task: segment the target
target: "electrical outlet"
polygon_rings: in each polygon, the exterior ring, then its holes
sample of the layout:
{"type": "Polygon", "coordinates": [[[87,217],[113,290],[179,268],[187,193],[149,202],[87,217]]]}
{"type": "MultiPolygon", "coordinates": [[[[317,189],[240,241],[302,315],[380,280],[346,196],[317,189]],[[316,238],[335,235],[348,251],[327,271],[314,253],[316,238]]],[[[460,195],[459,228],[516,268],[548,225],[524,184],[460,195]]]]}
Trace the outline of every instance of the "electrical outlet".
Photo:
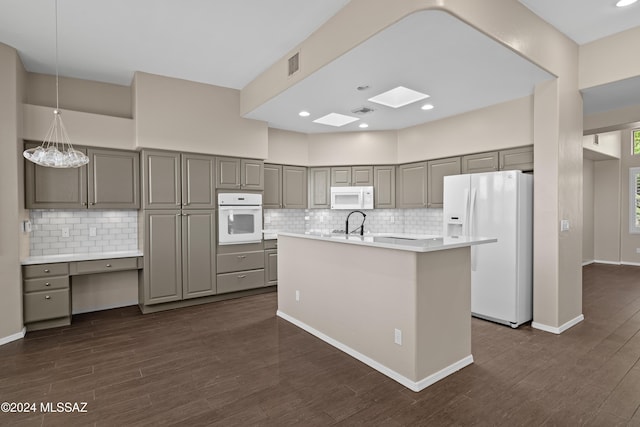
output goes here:
{"type": "Polygon", "coordinates": [[[400,345],[402,345],[402,331],[396,328],[394,331],[394,340],[395,344],[400,345]]]}
{"type": "Polygon", "coordinates": [[[296,301],[300,301],[300,292],[301,291],[297,290],[295,292],[295,299],[296,301]]]}
{"type": "Polygon", "coordinates": [[[391,224],[394,224],[395,223],[395,219],[394,216],[390,216],[389,219],[391,224]]]}
{"type": "Polygon", "coordinates": [[[640,248],[636,248],[636,253],[640,254],[640,248]]]}
{"type": "Polygon", "coordinates": [[[264,222],[265,224],[269,224],[271,223],[271,219],[270,216],[265,216],[264,218],[264,222]]]}
{"type": "Polygon", "coordinates": [[[94,237],[97,235],[97,231],[96,227],[90,227],[89,230],[89,236],[94,237]]]}
{"type": "Polygon", "coordinates": [[[70,234],[69,227],[63,227],[61,231],[61,237],[66,238],[70,237],[70,234]]]}

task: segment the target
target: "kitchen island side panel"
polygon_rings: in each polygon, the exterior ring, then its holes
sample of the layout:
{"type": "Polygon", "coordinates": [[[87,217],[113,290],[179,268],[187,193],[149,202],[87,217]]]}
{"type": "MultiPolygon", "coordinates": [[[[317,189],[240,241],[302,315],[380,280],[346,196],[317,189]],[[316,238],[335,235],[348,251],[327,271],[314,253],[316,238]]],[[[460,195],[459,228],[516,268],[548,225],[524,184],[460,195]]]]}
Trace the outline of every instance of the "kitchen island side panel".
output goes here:
{"type": "Polygon", "coordinates": [[[471,276],[470,249],[466,247],[418,254],[417,267],[418,284],[417,301],[417,327],[421,338],[417,340],[417,378],[424,378],[450,366],[453,361],[459,361],[471,356],[471,276]]]}
{"type": "Polygon", "coordinates": [[[416,342],[416,253],[412,252],[344,244],[284,236],[278,236],[278,311],[305,324],[413,381],[417,381],[415,366],[416,342]],[[394,329],[402,330],[402,346],[394,343],[394,329]],[[300,300],[296,302],[296,290],[300,300]]]}

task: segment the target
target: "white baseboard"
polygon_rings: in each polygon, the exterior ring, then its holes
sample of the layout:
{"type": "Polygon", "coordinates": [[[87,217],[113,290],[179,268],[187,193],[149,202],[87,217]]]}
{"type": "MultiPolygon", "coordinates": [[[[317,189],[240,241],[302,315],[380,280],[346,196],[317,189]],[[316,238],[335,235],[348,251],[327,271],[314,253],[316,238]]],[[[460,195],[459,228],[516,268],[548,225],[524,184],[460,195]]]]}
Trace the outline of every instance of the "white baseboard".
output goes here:
{"type": "Polygon", "coordinates": [[[583,267],[587,265],[588,265],[592,264],[596,262],[595,260],[591,260],[589,261],[583,261],[582,264],[583,267]]]}
{"type": "Polygon", "coordinates": [[[631,262],[627,262],[623,261],[619,264],[623,265],[634,266],[640,266],[640,263],[631,262]]]}
{"type": "Polygon", "coordinates": [[[577,324],[584,320],[584,315],[582,314],[567,322],[559,327],[554,327],[535,322],[536,321],[532,322],[532,327],[537,329],[556,334],[560,334],[577,324]]]}
{"type": "Polygon", "coordinates": [[[10,335],[9,336],[0,338],[0,345],[3,345],[11,342],[16,340],[24,338],[24,337],[26,333],[26,327],[23,327],[21,331],[17,333],[10,335]]]}
{"type": "Polygon", "coordinates": [[[435,373],[416,382],[411,380],[365,355],[315,329],[312,327],[278,310],[277,316],[297,326],[329,344],[371,367],[413,391],[418,392],[433,384],[451,374],[473,363],[473,356],[469,355],[435,373]]]}
{"type": "Polygon", "coordinates": [[[613,265],[619,265],[622,263],[618,261],[599,260],[594,260],[594,263],[604,264],[613,265]]]}

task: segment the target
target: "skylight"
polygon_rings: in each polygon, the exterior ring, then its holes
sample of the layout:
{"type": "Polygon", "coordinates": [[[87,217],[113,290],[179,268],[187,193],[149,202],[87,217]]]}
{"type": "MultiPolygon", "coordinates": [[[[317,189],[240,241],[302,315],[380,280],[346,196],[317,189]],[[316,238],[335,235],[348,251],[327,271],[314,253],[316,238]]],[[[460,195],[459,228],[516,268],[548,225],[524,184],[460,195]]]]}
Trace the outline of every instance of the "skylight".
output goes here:
{"type": "Polygon", "coordinates": [[[429,95],[401,86],[395,88],[368,99],[370,101],[390,107],[395,108],[399,108],[429,97],[429,95]]]}
{"type": "Polygon", "coordinates": [[[331,113],[312,121],[316,123],[338,127],[351,123],[360,119],[355,117],[340,114],[336,113],[331,113]]]}

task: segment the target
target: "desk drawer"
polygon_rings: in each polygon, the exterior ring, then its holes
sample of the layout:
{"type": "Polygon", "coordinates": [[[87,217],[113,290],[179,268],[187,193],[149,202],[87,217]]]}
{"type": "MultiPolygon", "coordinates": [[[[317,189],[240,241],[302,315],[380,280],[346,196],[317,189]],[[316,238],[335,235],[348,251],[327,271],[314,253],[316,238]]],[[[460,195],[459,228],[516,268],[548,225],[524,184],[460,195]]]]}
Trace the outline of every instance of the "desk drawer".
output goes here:
{"type": "Polygon", "coordinates": [[[217,275],[217,293],[219,294],[249,289],[264,287],[265,282],[264,269],[260,269],[258,270],[244,271],[217,275]]]}
{"type": "Polygon", "coordinates": [[[70,298],[68,289],[58,289],[58,290],[35,292],[24,294],[24,322],[26,323],[63,317],[70,315],[70,298]]]}
{"type": "Polygon", "coordinates": [[[69,289],[69,276],[59,276],[57,277],[51,277],[28,279],[24,280],[24,289],[23,289],[25,293],[41,291],[48,291],[56,289],[69,289]]]}
{"type": "Polygon", "coordinates": [[[224,254],[217,255],[217,272],[220,273],[234,272],[248,270],[260,269],[264,268],[264,251],[256,251],[254,252],[247,252],[224,254]]]}
{"type": "Polygon", "coordinates": [[[38,277],[57,276],[63,276],[68,275],[69,272],[67,263],[54,263],[50,264],[29,265],[23,267],[23,278],[26,279],[38,277]]]}
{"type": "Polygon", "coordinates": [[[133,270],[138,269],[138,262],[137,257],[133,257],[129,258],[120,258],[70,262],[70,269],[71,275],[76,275],[108,272],[126,270],[133,270]]]}

